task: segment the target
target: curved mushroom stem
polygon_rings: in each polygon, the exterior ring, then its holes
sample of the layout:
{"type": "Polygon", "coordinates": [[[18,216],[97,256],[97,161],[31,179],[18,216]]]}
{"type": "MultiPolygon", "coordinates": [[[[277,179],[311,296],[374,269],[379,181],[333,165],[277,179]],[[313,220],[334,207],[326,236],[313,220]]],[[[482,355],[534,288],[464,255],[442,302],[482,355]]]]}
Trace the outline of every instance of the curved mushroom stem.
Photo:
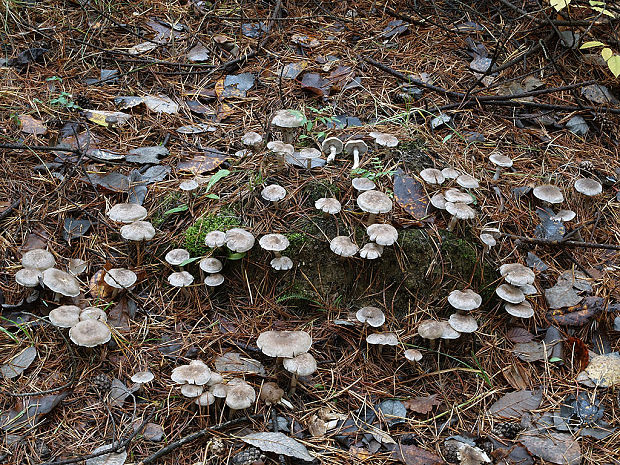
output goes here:
{"type": "Polygon", "coordinates": [[[352,169],[354,170],[358,168],[360,163],[359,156],[359,150],[356,148],[354,148],[353,153],[353,165],[352,169]]]}
{"type": "Polygon", "coordinates": [[[499,179],[501,171],[501,167],[499,166],[497,166],[493,177],[493,180],[496,181],[499,179]]]}
{"type": "Polygon", "coordinates": [[[336,155],[336,147],[332,145],[330,148],[330,153],[326,160],[326,164],[328,164],[334,160],[336,155]]]}
{"type": "Polygon", "coordinates": [[[453,231],[456,225],[458,220],[456,216],[452,216],[452,217],[449,224],[448,225],[447,230],[451,232],[453,231]]]}
{"type": "Polygon", "coordinates": [[[291,382],[289,391],[289,395],[291,395],[292,396],[295,392],[296,390],[298,377],[297,374],[292,374],[291,382]]]}

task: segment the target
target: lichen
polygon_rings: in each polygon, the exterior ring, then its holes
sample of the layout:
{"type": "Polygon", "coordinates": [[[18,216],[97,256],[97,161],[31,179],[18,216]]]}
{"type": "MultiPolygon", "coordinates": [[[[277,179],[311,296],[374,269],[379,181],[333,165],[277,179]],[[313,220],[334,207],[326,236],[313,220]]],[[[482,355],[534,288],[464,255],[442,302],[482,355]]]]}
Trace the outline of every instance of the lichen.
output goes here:
{"type": "Polygon", "coordinates": [[[196,220],[197,221],[184,232],[184,246],[189,251],[192,256],[198,256],[205,255],[210,249],[204,245],[204,240],[207,233],[216,230],[224,231],[239,226],[239,222],[237,218],[228,211],[222,211],[220,212],[207,214],[196,220]]]}

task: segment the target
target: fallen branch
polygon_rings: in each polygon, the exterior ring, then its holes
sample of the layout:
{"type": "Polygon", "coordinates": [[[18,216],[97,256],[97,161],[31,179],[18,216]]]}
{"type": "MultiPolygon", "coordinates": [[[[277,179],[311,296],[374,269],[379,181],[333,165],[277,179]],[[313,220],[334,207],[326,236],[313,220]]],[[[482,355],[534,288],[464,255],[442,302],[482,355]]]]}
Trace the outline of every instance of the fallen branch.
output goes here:
{"type": "Polygon", "coordinates": [[[501,233],[502,236],[512,239],[518,240],[522,242],[538,245],[543,245],[555,247],[582,248],[604,249],[611,250],[620,250],[620,244],[605,244],[588,242],[565,240],[555,240],[529,237],[516,235],[505,233],[501,233]]]}
{"type": "Polygon", "coordinates": [[[0,212],[0,221],[4,219],[9,216],[10,213],[20,204],[21,200],[19,199],[10,204],[4,211],[0,212]]]}

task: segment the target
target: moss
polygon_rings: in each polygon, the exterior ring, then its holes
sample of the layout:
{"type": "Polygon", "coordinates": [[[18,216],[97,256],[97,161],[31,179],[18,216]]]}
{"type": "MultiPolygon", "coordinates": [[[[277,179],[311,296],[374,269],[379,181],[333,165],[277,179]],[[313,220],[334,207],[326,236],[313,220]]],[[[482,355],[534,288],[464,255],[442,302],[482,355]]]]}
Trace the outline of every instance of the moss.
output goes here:
{"type": "Polygon", "coordinates": [[[341,191],[339,187],[335,184],[330,183],[325,181],[310,181],[305,184],[303,188],[303,192],[307,195],[313,207],[315,202],[319,199],[325,197],[332,197],[339,198],[341,191]]]}
{"type": "Polygon", "coordinates": [[[295,232],[297,233],[291,233],[285,234],[290,244],[285,253],[291,256],[295,256],[300,250],[306,242],[308,238],[307,234],[295,232]]]}
{"type": "Polygon", "coordinates": [[[174,208],[179,207],[183,203],[182,198],[182,194],[178,192],[169,193],[158,202],[157,207],[151,218],[151,222],[154,227],[157,228],[165,221],[168,216],[164,213],[174,208]]]}
{"type": "Polygon", "coordinates": [[[192,226],[188,227],[184,234],[184,246],[189,251],[192,256],[198,256],[205,255],[210,249],[204,245],[204,240],[207,233],[216,230],[224,231],[239,226],[239,221],[235,216],[226,211],[215,214],[207,214],[197,220],[192,226]]]}

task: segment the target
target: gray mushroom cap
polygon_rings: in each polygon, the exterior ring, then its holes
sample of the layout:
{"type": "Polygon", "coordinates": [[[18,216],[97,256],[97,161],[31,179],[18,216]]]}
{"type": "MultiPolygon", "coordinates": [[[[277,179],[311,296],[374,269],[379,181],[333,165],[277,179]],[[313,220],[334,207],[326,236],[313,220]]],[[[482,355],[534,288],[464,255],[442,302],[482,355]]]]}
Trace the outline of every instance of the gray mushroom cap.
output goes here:
{"type": "Polygon", "coordinates": [[[69,332],[69,336],[72,342],[79,346],[88,347],[92,347],[109,342],[111,338],[111,332],[108,326],[104,323],[98,320],[90,319],[80,321],[70,328],[69,332]]]}
{"type": "Polygon", "coordinates": [[[156,232],[154,228],[150,222],[146,221],[136,221],[125,225],[121,227],[120,232],[121,235],[124,239],[134,241],[144,241],[151,240],[155,236],[156,232]]]}
{"type": "Polygon", "coordinates": [[[282,256],[280,257],[276,257],[271,260],[270,263],[273,269],[280,271],[284,271],[292,269],[293,265],[293,261],[288,257],[286,256],[282,256]]]}
{"type": "Polygon", "coordinates": [[[317,364],[315,359],[312,355],[308,353],[304,353],[292,358],[287,358],[283,360],[283,365],[286,370],[291,373],[300,376],[309,376],[317,371],[317,364]]]}
{"type": "Polygon", "coordinates": [[[57,269],[55,268],[50,268],[43,271],[43,285],[56,293],[69,297],[77,297],[80,293],[80,289],[79,284],[73,275],[57,269]]]}
{"type": "Polygon", "coordinates": [[[255,147],[261,144],[263,140],[262,136],[256,132],[252,131],[248,132],[243,135],[241,140],[244,145],[252,147],[255,147]]]}
{"type": "Polygon", "coordinates": [[[329,137],[324,140],[321,147],[323,152],[327,154],[331,154],[332,148],[335,148],[335,154],[341,153],[343,149],[343,142],[339,138],[335,137],[329,137]]]}
{"type": "Polygon", "coordinates": [[[85,272],[87,268],[88,264],[86,261],[79,258],[73,258],[69,260],[68,267],[68,272],[74,276],[78,276],[85,272]]]}
{"type": "Polygon", "coordinates": [[[420,176],[426,183],[430,184],[434,184],[441,185],[445,180],[445,178],[441,171],[433,168],[428,168],[420,171],[420,176]]]}
{"type": "Polygon", "coordinates": [[[462,187],[469,189],[474,189],[479,187],[479,182],[473,177],[469,175],[465,174],[461,174],[456,180],[457,184],[461,186],[462,187]]]}
{"type": "Polygon", "coordinates": [[[146,371],[137,372],[130,378],[132,382],[140,384],[145,384],[151,382],[154,378],[154,374],[150,371],[146,370],[146,371]]]}
{"type": "Polygon", "coordinates": [[[513,162],[511,158],[502,154],[498,152],[493,152],[489,157],[490,162],[497,166],[504,168],[507,168],[513,166],[513,162]]]}
{"type": "Polygon", "coordinates": [[[513,316],[520,318],[524,318],[528,319],[534,316],[534,310],[531,304],[526,299],[522,302],[517,304],[513,304],[508,302],[505,304],[505,308],[506,312],[513,316]]]}
{"type": "Polygon", "coordinates": [[[513,304],[519,304],[525,300],[525,296],[522,291],[522,290],[517,287],[513,286],[509,284],[502,284],[496,288],[496,293],[501,299],[513,304]]]}
{"type": "Polygon", "coordinates": [[[322,157],[321,156],[321,151],[315,148],[302,148],[298,153],[298,157],[299,159],[310,160],[314,159],[322,157]]]}
{"type": "Polygon", "coordinates": [[[448,320],[443,320],[438,322],[442,328],[442,332],[441,339],[452,340],[460,338],[461,333],[454,329],[450,324],[448,320]]]}
{"type": "Polygon", "coordinates": [[[214,273],[207,276],[206,276],[204,280],[204,284],[209,287],[216,287],[221,285],[224,281],[225,280],[223,275],[218,273],[214,273]]]}
{"type": "Polygon", "coordinates": [[[460,202],[455,203],[451,202],[446,202],[446,211],[456,218],[460,220],[467,219],[471,219],[475,217],[475,210],[468,205],[460,202]]]}
{"type": "Polygon", "coordinates": [[[576,181],[574,185],[576,191],[584,195],[589,196],[594,196],[598,195],[602,193],[602,186],[599,182],[594,179],[590,178],[581,178],[576,181]]]}
{"type": "Polygon", "coordinates": [[[373,214],[386,213],[392,210],[393,202],[385,193],[375,190],[370,190],[362,193],[357,197],[357,206],[364,211],[373,214]]]}
{"type": "Polygon", "coordinates": [[[249,232],[243,229],[239,228],[231,228],[226,233],[226,245],[231,251],[239,253],[247,252],[254,246],[255,240],[254,236],[249,232]]]}
{"type": "Polygon", "coordinates": [[[80,321],[91,319],[98,320],[103,322],[107,322],[108,317],[106,313],[103,309],[96,307],[87,307],[80,311],[79,318],[80,321]]]}
{"type": "Polygon", "coordinates": [[[242,380],[232,380],[228,384],[227,393],[225,401],[226,405],[231,409],[236,410],[240,410],[248,408],[253,405],[256,399],[256,394],[252,386],[242,380]]]}
{"type": "Polygon", "coordinates": [[[341,203],[337,199],[333,198],[319,198],[315,203],[315,208],[329,214],[338,214],[341,210],[341,203]]]}
{"type": "Polygon", "coordinates": [[[478,329],[478,325],[475,319],[470,315],[466,315],[458,313],[453,313],[450,317],[448,321],[451,327],[456,331],[460,333],[470,333],[474,332],[478,329]]]}
{"type": "Polygon", "coordinates": [[[266,200],[272,202],[276,202],[281,200],[285,198],[287,193],[285,189],[281,186],[276,184],[272,184],[265,187],[261,192],[261,197],[266,200]]]}
{"type": "Polygon", "coordinates": [[[176,287],[185,287],[189,286],[193,283],[194,279],[193,275],[186,271],[181,271],[177,272],[174,272],[168,276],[168,281],[171,286],[176,287]]]}
{"type": "Polygon", "coordinates": [[[288,239],[284,235],[280,234],[267,234],[262,236],[259,242],[260,245],[264,250],[280,252],[286,249],[290,244],[288,239]]]}
{"type": "Polygon", "coordinates": [[[61,328],[69,328],[75,325],[80,321],[79,317],[81,310],[80,308],[74,305],[64,305],[58,307],[51,310],[48,316],[51,323],[55,326],[61,328]]]}
{"type": "Polygon", "coordinates": [[[380,309],[376,307],[372,306],[367,306],[360,309],[356,312],[356,319],[362,323],[365,323],[373,327],[378,327],[382,326],[385,322],[385,316],[384,312],[380,309]]]}
{"type": "Polygon", "coordinates": [[[271,151],[277,154],[287,155],[292,155],[294,152],[294,146],[290,144],[285,143],[281,141],[272,141],[267,144],[267,148],[271,151]]]}
{"type": "Polygon", "coordinates": [[[461,173],[457,170],[451,167],[447,167],[441,170],[441,171],[445,179],[457,179],[460,175],[461,173]]]}
{"type": "Polygon", "coordinates": [[[367,227],[366,231],[371,241],[373,241],[382,246],[391,246],[397,241],[398,237],[398,231],[392,225],[388,224],[375,223],[367,227]]]}
{"type": "Polygon", "coordinates": [[[179,184],[179,188],[183,191],[187,192],[195,190],[199,187],[199,182],[195,179],[187,179],[189,180],[185,180],[179,184]]]}
{"type": "Polygon", "coordinates": [[[360,156],[368,151],[368,147],[366,143],[362,140],[357,139],[353,139],[346,142],[344,146],[344,151],[349,155],[353,154],[355,149],[357,149],[360,156]]]}
{"type": "Polygon", "coordinates": [[[205,272],[213,274],[214,273],[218,273],[222,270],[223,266],[222,262],[218,259],[213,257],[206,257],[200,260],[199,265],[200,269],[205,272]]]}
{"type": "Polygon", "coordinates": [[[56,263],[54,256],[51,252],[43,249],[34,249],[27,252],[22,256],[21,263],[24,268],[34,269],[42,271],[53,267],[56,263]]]}
{"type": "Polygon", "coordinates": [[[215,230],[210,232],[205,235],[205,246],[213,248],[220,247],[224,245],[226,240],[226,235],[224,232],[215,230]]]}
{"type": "Polygon", "coordinates": [[[278,357],[291,358],[306,352],[310,349],[312,342],[310,335],[304,331],[267,331],[260,334],[257,340],[257,345],[265,355],[272,357],[278,357]]]}
{"type": "Polygon", "coordinates": [[[217,398],[225,398],[227,394],[227,389],[228,389],[226,384],[220,382],[215,384],[211,385],[209,391],[217,398]]]}
{"type": "Polygon", "coordinates": [[[554,215],[550,217],[551,220],[556,221],[567,222],[572,220],[576,217],[576,213],[574,211],[566,209],[561,209],[563,210],[560,210],[554,215]]]}
{"type": "Polygon", "coordinates": [[[275,115],[271,122],[272,125],[281,128],[296,128],[301,127],[304,123],[305,118],[298,112],[292,110],[286,109],[278,110],[275,115]]]}
{"type": "Polygon", "coordinates": [[[216,400],[215,396],[209,391],[206,391],[196,398],[196,400],[194,401],[196,405],[198,405],[202,407],[208,406],[214,404],[216,400]]]}
{"type": "Polygon", "coordinates": [[[444,194],[445,199],[447,202],[458,203],[470,204],[474,202],[474,198],[469,194],[465,192],[460,191],[459,189],[452,188],[445,191],[444,194]]]}
{"type": "Polygon", "coordinates": [[[361,258],[372,260],[377,259],[381,257],[384,249],[383,246],[372,242],[366,244],[359,250],[359,254],[361,258]]]}
{"type": "Polygon", "coordinates": [[[382,345],[394,346],[398,345],[398,338],[396,334],[392,332],[382,332],[378,333],[374,333],[367,336],[366,341],[368,344],[375,345],[379,345],[384,346],[382,345]]]}
{"type": "Polygon", "coordinates": [[[398,146],[399,141],[397,137],[393,135],[385,133],[378,133],[374,138],[376,143],[381,146],[390,148],[398,146]]]}
{"type": "Polygon", "coordinates": [[[168,252],[165,256],[165,260],[169,265],[177,266],[188,260],[190,258],[190,254],[187,250],[180,248],[176,248],[178,249],[173,249],[168,252]]]}
{"type": "Polygon", "coordinates": [[[40,284],[40,279],[42,279],[43,275],[41,270],[28,268],[24,268],[17,271],[15,275],[15,280],[19,285],[30,288],[35,287],[40,284]]]}
{"type": "Polygon", "coordinates": [[[448,301],[450,305],[459,310],[464,311],[470,311],[480,307],[482,301],[482,297],[471,289],[467,289],[463,291],[458,290],[454,290],[450,293],[448,297],[448,301]]]}
{"type": "Polygon", "coordinates": [[[117,268],[108,270],[104,276],[104,281],[110,286],[117,289],[122,289],[129,288],[134,285],[137,280],[137,275],[133,271],[123,268],[117,268]]]}
{"type": "Polygon", "coordinates": [[[535,278],[535,274],[533,270],[519,263],[511,263],[507,264],[501,265],[499,271],[506,281],[510,284],[518,287],[534,283],[535,278]]]}
{"type": "Polygon", "coordinates": [[[184,397],[191,398],[195,398],[199,396],[203,393],[204,389],[204,387],[200,385],[190,384],[183,384],[180,389],[181,393],[184,397]]]}
{"type": "Polygon", "coordinates": [[[490,234],[485,233],[481,233],[480,235],[480,239],[483,243],[484,244],[489,247],[494,247],[497,243],[497,242],[494,236],[490,234]]]}
{"type": "Polygon", "coordinates": [[[192,360],[189,364],[180,366],[173,369],[171,376],[172,381],[178,384],[192,384],[201,386],[207,384],[211,378],[212,373],[208,366],[203,362],[199,360],[192,360]]]}
{"type": "Polygon", "coordinates": [[[278,387],[276,383],[272,382],[268,382],[263,384],[260,394],[260,399],[264,401],[268,405],[274,405],[280,402],[284,394],[284,390],[278,387]]]}
{"type": "Polygon", "coordinates": [[[372,180],[366,177],[357,177],[352,179],[352,185],[358,192],[362,192],[371,190],[375,189],[376,185],[372,180]]]}
{"type": "Polygon", "coordinates": [[[430,202],[434,207],[438,209],[445,210],[447,201],[444,194],[441,192],[439,192],[430,197],[430,202]]]}
{"type": "Polygon", "coordinates": [[[444,329],[442,325],[439,321],[431,320],[423,320],[419,325],[417,329],[418,334],[421,338],[432,340],[441,338],[443,333],[444,329]]]}
{"type": "Polygon", "coordinates": [[[107,213],[107,215],[112,221],[124,223],[131,223],[135,221],[143,220],[147,215],[147,210],[143,206],[133,203],[121,203],[113,206],[107,213]]]}
{"type": "Polygon", "coordinates": [[[348,236],[338,236],[330,241],[330,250],[338,255],[345,257],[349,257],[354,256],[358,252],[359,248],[356,244],[352,242],[348,236]]]}
{"type": "Polygon", "coordinates": [[[535,286],[530,284],[527,284],[522,286],[518,286],[526,296],[538,294],[538,290],[535,286]]]}
{"type": "Polygon", "coordinates": [[[564,197],[560,189],[556,186],[547,184],[538,186],[533,189],[533,195],[541,201],[554,204],[564,202],[564,197]]]}
{"type": "Polygon", "coordinates": [[[408,349],[404,351],[404,355],[406,359],[412,362],[416,362],[420,361],[423,357],[422,353],[418,350],[414,349],[408,349]]]}

